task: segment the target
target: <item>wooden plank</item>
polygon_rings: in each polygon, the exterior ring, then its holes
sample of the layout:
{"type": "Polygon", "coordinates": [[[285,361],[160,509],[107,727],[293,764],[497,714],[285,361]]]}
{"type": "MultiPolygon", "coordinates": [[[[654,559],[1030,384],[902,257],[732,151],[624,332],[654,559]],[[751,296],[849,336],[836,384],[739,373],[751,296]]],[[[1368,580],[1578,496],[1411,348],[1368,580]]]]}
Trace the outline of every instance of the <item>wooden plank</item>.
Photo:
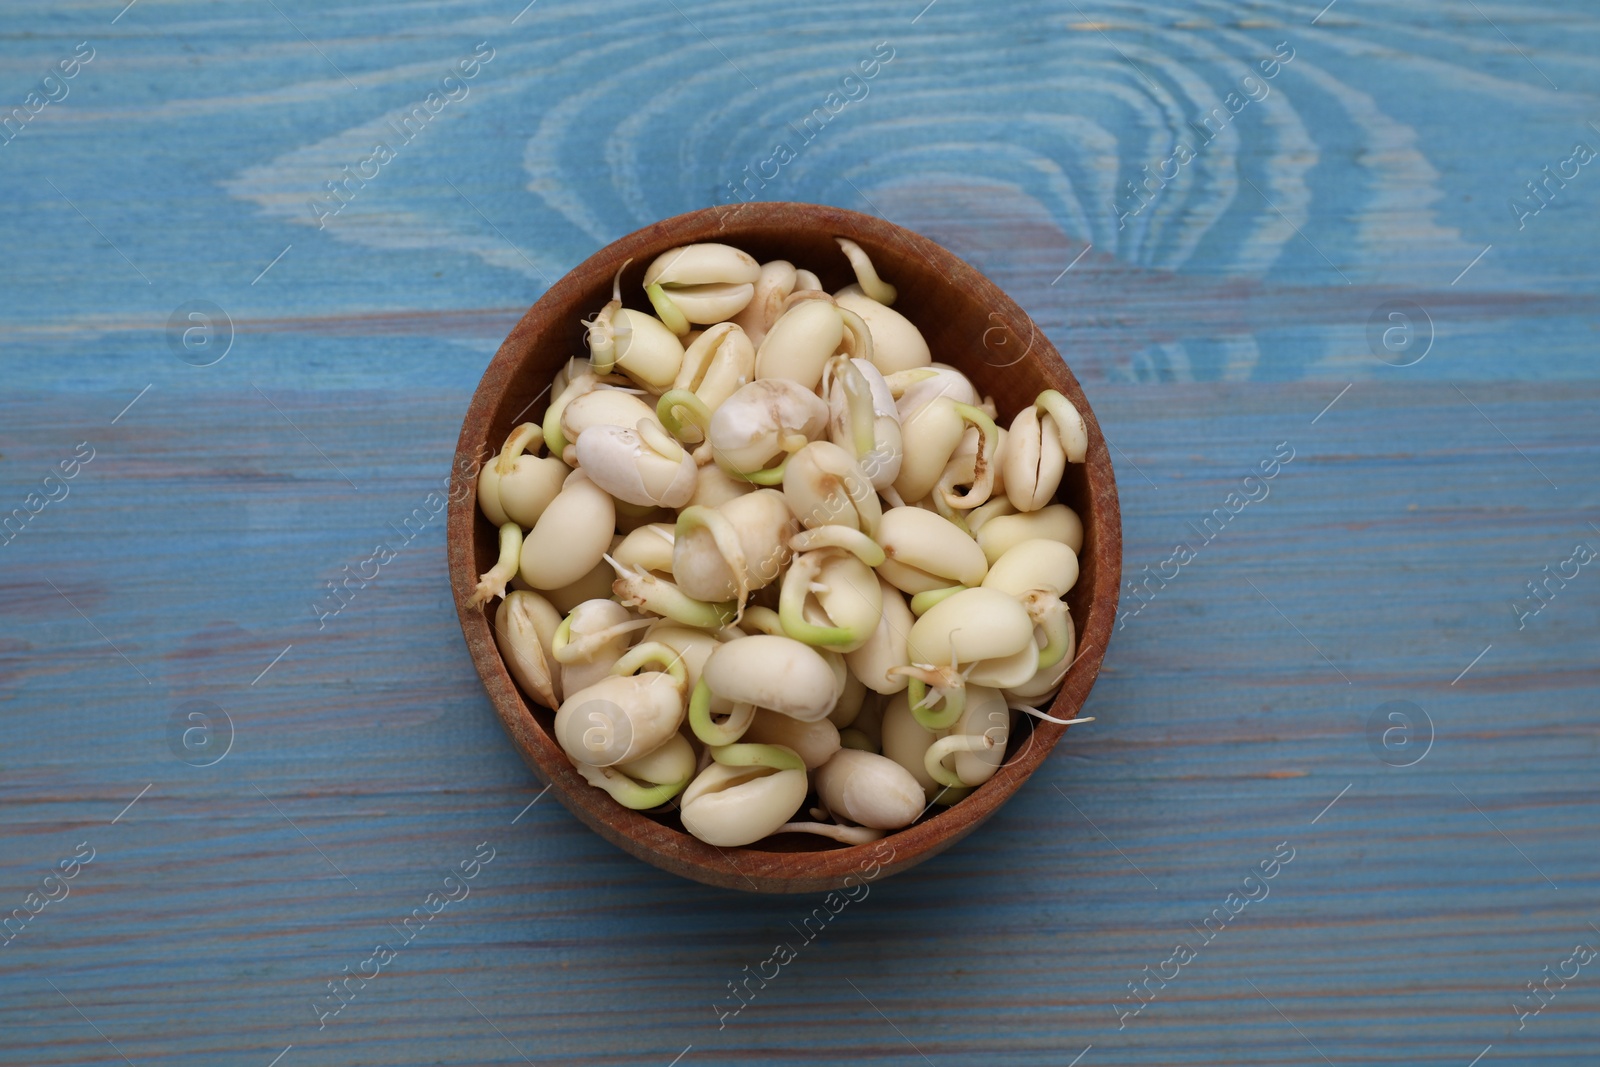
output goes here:
{"type": "Polygon", "coordinates": [[[0,702],[9,731],[0,762],[0,915],[85,842],[95,853],[58,899],[0,947],[0,1064],[87,1064],[769,1063],[1226,1064],[1589,1062],[1600,1037],[1591,966],[1519,1027],[1514,1006],[1581,941],[1599,945],[1594,851],[1598,598],[1587,568],[1520,626],[1515,604],[1580,541],[1598,546],[1593,169],[1587,166],[1519,225],[1506,201],[1595,132],[1594,14],[1583,4],[1400,6],[1342,0],[1316,18],[1315,4],[847,6],[770,11],[746,3],[319,8],[142,1],[19,14],[0,41],[0,104],[9,109],[85,39],[96,54],[0,153],[5,348],[0,351],[0,516],[86,441],[94,456],[0,553],[0,702]],[[1199,549],[1116,634],[1082,727],[984,832],[818,925],[817,901],[760,899],[679,882],[620,855],[549,802],[498,732],[462,647],[446,583],[441,521],[395,533],[445,475],[468,394],[503,333],[550,279],[632,227],[712,202],[883,41],[895,56],[759,194],[874,210],[944,242],[1013,293],[1068,356],[1117,451],[1129,580],[1160,572],[1180,539],[1199,549]],[[483,40],[496,50],[478,75],[320,230],[307,203],[483,40]],[[1296,56],[1149,205],[1117,229],[1117,189],[1160,160],[1282,40],[1296,56]],[[327,983],[364,962],[482,841],[495,859],[336,1016],[317,1023],[327,983]],[[1401,368],[1375,356],[1368,320],[1398,300],[1422,306],[1427,357],[1401,368]],[[382,538],[406,538],[398,557],[319,629],[318,594],[382,538]],[[1209,541],[1198,527],[1282,441],[1295,457],[1209,541]],[[211,767],[175,755],[173,717],[200,708],[233,744],[211,767]],[[1431,749],[1373,748],[1386,702],[1407,701],[1432,722],[1431,749]],[[1295,857],[1210,940],[1201,925],[1283,841],[1295,857]],[[216,305],[207,344],[230,348],[175,349],[169,319],[198,300],[216,305]],[[736,1016],[729,985],[757,972],[780,940],[800,951],[736,1016]],[[1136,1016],[1127,985],[1159,970],[1181,940],[1197,951],[1136,1016]]]}
{"type": "MultiPolygon", "coordinates": [[[[1074,1035],[1127,1053],[1297,1056],[1243,979],[1254,980],[1330,1054],[1423,1062],[1450,1034],[1499,1029],[1508,995],[1582,930],[1595,874],[1584,847],[1590,836],[1594,601],[1578,582],[1520,633],[1505,603],[1568,539],[1557,528],[1529,544],[1529,525],[1553,527],[1559,498],[1512,449],[1488,441],[1451,387],[1356,389],[1311,427],[1326,387],[1107,386],[1098,410],[1159,488],[1128,480],[1128,559],[1155,561],[1279,440],[1297,441],[1295,460],[1117,638],[1090,708],[1103,720],[1078,734],[985,833],[915,875],[878,886],[720,1034],[711,1005],[816,902],[763,902],[678,884],[602,846],[552,804],[511,821],[537,792],[499,735],[466,664],[445,595],[440,531],[431,528],[321,633],[307,607],[319,584],[425,495],[464,396],[295,396],[282,405],[364,489],[353,493],[258,396],[229,397],[156,435],[129,425],[16,543],[7,599],[30,633],[7,651],[14,730],[4,787],[19,886],[86,839],[100,852],[77,890],[10,945],[5,974],[27,1007],[28,1062],[95,1062],[93,1045],[63,1050],[75,1017],[30,972],[90,994],[94,1018],[133,1059],[295,1043],[314,1062],[397,1062],[435,1040],[451,1050],[471,1009],[440,980],[448,976],[521,1046],[594,1062],[641,1046],[614,1033],[610,1013],[646,1014],[652,1041],[736,1058],[756,1045],[898,1055],[847,976],[932,1056],[989,1048],[1001,1016],[1017,1063],[1074,1035]],[[499,851],[479,890],[440,920],[447,933],[404,950],[393,976],[319,1034],[310,1004],[328,979],[360,963],[456,861],[485,839],[499,851]],[[1112,1002],[1284,840],[1298,851],[1269,898],[1195,961],[1195,975],[1118,1034],[1112,1002]],[[1366,746],[1364,720],[1385,699],[1413,700],[1434,718],[1437,749],[1411,770],[1386,768],[1366,746]],[[187,768],[166,749],[166,717],[187,700],[213,700],[234,720],[234,750],[214,769],[187,768]],[[198,1030],[174,1033],[171,1014],[190,997],[223,1009],[198,1030]],[[408,426],[411,462],[390,455],[382,422],[408,426]],[[55,582],[133,662],[127,664],[43,580],[55,582]],[[819,1047],[805,1028],[823,1016],[836,1021],[819,1047]],[[1449,681],[1489,642],[1496,646],[1455,687],[1449,681]],[[1252,581],[1303,631],[1298,637],[1247,582],[1252,581]],[[146,783],[155,785],[116,826],[109,822],[146,783]],[[182,514],[149,503],[193,498],[182,514]]],[[[1593,481],[1595,443],[1564,431],[1595,403],[1593,388],[1525,386],[1486,409],[1571,494],[1593,481]]],[[[38,397],[3,412],[25,441],[73,423],[80,399],[38,397]]],[[[1581,1045],[1593,1035],[1587,1014],[1536,1023],[1581,1045]]]]}

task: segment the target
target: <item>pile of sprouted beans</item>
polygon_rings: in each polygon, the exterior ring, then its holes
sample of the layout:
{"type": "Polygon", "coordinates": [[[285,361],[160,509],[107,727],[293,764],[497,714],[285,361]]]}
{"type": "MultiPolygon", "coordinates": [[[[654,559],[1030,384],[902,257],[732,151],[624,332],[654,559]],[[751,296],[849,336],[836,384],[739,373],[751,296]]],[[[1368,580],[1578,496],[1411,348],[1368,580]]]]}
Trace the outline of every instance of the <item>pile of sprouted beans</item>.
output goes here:
{"type": "Polygon", "coordinates": [[[622,306],[619,271],[610,301],[586,324],[589,359],[571,359],[555,376],[543,422],[517,425],[478,477],[478,505],[499,532],[499,557],[471,594],[473,606],[500,597],[493,624],[505,664],[524,690],[555,711],[554,736],[584,779],[633,810],[676,805],[685,830],[715,847],[745,846],[779,833],[808,833],[855,845],[911,824],[932,807],[956,803],[1000,768],[1018,712],[1061,723],[1043,712],[1074,661],[1075,631],[1064,596],[1077,581],[1083,530],[1078,514],[1054,500],[1067,463],[1083,463],[1088,442],[1083,417],[1060,392],[1046,391],[1002,429],[993,403],[955,368],[936,362],[918,327],[892,308],[897,294],[854,241],[837,239],[858,281],[829,296],[815,274],[782,260],[762,263],[730,245],[695,243],[660,254],[643,275],[651,313],[622,306]]]}

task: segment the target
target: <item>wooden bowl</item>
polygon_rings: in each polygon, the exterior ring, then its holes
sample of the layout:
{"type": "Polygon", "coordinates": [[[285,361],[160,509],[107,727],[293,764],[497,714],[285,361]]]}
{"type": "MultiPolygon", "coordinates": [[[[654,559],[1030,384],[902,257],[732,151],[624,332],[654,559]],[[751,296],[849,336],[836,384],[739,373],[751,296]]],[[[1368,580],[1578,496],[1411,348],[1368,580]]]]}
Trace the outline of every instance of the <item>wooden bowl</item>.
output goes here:
{"type": "Polygon", "coordinates": [[[514,424],[543,417],[548,382],[568,357],[586,354],[580,320],[598,312],[610,297],[613,276],[623,263],[624,304],[648,311],[641,280],[647,264],[668,248],[699,241],[725,242],[763,262],[781,257],[816,272],[830,293],[855,280],[833,237],[848,236],[867,250],[881,275],[900,290],[895,307],[920,328],[937,360],[958,367],[998,405],[1002,426],[1046,388],[1058,389],[1082,411],[1090,433],[1086,464],[1070,464],[1058,498],[1076,509],[1086,527],[1079,582],[1067,597],[1078,636],[1078,657],[1049,712],[1060,719],[1074,718],[1095,680],[1112,630],[1120,585],[1121,536],[1118,500],[1106,443],[1079,384],[1050,342],[1018,306],[978,271],[934,242],[881,219],[833,207],[794,203],[751,203],[704,209],[658,222],[602,248],[550,288],[509,334],[487,369],[471,402],[458,443],[448,522],[449,569],[465,639],[498,718],[521,755],[564,806],[607,841],[664,870],[711,885],[762,892],[816,892],[841,887],[847,876],[878,877],[907,869],[954,844],[990,816],[1043,761],[1067,728],[1030,719],[1031,731],[1018,726],[1004,767],[968,797],[873,845],[847,847],[809,835],[789,834],[749,848],[716,848],[686,834],[674,814],[651,815],[627,809],[581,779],[553,737],[553,713],[520,691],[505,667],[492,633],[494,607],[467,606],[478,575],[492,567],[497,555],[496,530],[479,513],[473,471],[495,453],[514,424]]]}

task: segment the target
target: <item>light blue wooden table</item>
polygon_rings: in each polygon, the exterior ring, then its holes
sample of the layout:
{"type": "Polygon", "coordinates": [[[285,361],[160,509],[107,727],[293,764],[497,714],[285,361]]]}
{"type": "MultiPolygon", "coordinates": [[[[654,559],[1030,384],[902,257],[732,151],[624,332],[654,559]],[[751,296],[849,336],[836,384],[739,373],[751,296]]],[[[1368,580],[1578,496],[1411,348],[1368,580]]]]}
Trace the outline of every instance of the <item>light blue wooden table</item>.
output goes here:
{"type": "Polygon", "coordinates": [[[1137,3],[1114,0],[757,5],[747,0],[319,5],[300,0],[73,2],[0,14],[0,308],[0,710],[0,914],[12,914],[0,952],[0,1062],[10,1065],[885,1064],[1121,1065],[1591,1064],[1600,1059],[1600,960],[1600,899],[1596,633],[1600,612],[1597,404],[1600,12],[1581,0],[1137,3]],[[1132,591],[1082,727],[986,830],[912,874],[872,885],[737,1013],[729,990],[797,932],[818,900],[755,898],[676,881],[608,847],[547,798],[500,734],[465,653],[446,582],[442,521],[426,524],[339,615],[319,621],[313,604],[442,484],[467,399],[498,340],[547,285],[602,244],[653,220],[727,199],[749,194],[871,210],[947,244],[1016,296],[1075,367],[1116,450],[1132,591]],[[477,864],[468,895],[401,930],[460,863],[477,864]],[[1261,461],[1292,454],[1269,483],[1243,482],[1261,461]]]}

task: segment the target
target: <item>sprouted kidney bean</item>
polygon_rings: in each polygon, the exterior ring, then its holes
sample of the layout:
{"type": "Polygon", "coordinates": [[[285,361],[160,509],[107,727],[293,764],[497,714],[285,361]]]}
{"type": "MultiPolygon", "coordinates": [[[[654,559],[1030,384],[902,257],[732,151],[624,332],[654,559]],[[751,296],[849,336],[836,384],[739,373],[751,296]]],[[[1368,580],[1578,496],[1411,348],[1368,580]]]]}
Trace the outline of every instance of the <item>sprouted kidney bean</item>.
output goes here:
{"type": "Polygon", "coordinates": [[[1087,426],[1064,395],[1047,390],[1001,430],[994,405],[957,369],[937,362],[918,327],[891,307],[898,294],[855,241],[837,239],[857,282],[829,295],[811,272],[781,259],[763,264],[737,248],[709,242],[667,250],[648,265],[641,308],[624,307],[620,270],[610,300],[586,323],[589,357],[562,366],[541,421],[515,427],[479,479],[479,508],[498,533],[499,559],[466,595],[474,607],[497,599],[495,636],[513,676],[532,697],[556,710],[555,737],[584,779],[628,808],[651,811],[675,803],[688,833],[717,847],[747,846],[777,833],[806,833],[857,844],[909,825],[934,805],[956,803],[996,773],[1019,713],[1062,723],[1043,712],[1071,667],[1076,631],[1064,597],[1077,581],[1083,525],[1069,507],[1053,502],[1068,464],[1085,461],[1087,426]]]}

